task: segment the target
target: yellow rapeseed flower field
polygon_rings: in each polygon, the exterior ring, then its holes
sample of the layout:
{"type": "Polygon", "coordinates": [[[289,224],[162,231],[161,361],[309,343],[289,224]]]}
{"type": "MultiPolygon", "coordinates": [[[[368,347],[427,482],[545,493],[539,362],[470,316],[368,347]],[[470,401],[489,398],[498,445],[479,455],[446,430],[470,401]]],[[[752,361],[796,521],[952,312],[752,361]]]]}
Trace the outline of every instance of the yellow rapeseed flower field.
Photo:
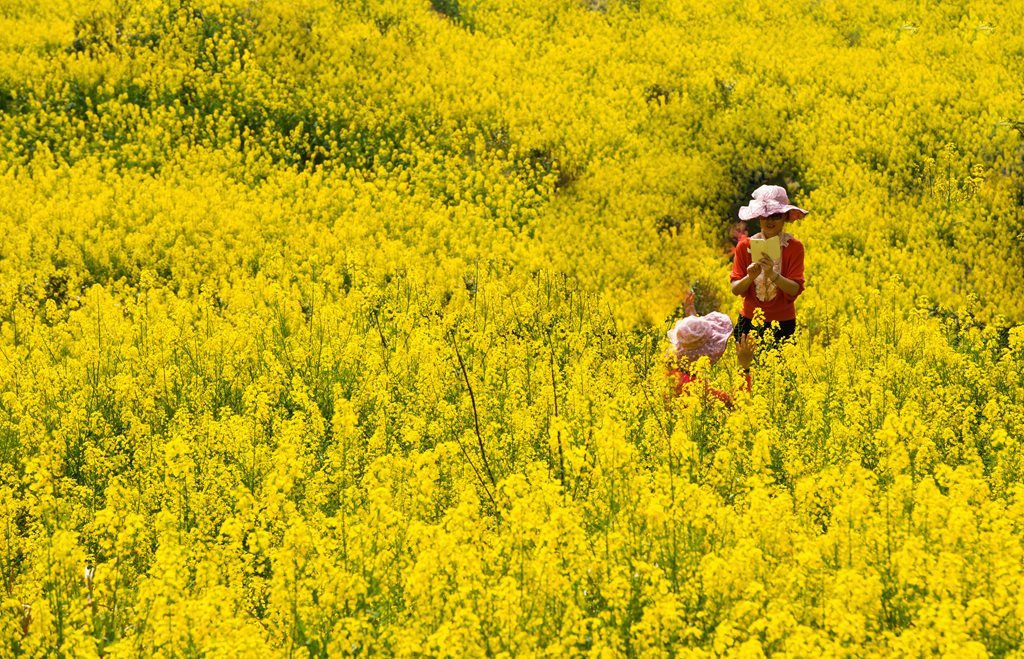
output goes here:
{"type": "Polygon", "coordinates": [[[1011,0],[712,0],[4,0],[0,23],[0,656],[223,657],[445,656],[1024,656],[1024,12],[1011,0]],[[740,310],[728,284],[736,211],[763,182],[782,184],[810,214],[792,227],[808,254],[796,342],[759,352],[749,393],[731,354],[703,373],[718,390],[739,392],[734,406],[703,395],[670,396],[664,337],[693,286],[699,312],[740,310]]]}

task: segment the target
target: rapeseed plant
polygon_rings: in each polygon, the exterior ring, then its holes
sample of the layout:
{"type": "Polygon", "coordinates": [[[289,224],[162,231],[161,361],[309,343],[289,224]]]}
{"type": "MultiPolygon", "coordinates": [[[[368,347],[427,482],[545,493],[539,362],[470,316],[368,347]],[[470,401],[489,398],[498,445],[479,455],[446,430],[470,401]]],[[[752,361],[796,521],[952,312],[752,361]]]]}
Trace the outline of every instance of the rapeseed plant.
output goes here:
{"type": "Polygon", "coordinates": [[[0,655],[472,655],[1013,655],[1021,651],[1024,511],[1024,307],[1013,275],[1021,270],[1020,13],[995,0],[964,5],[635,2],[276,2],[15,2],[0,16],[0,232],[0,655]],[[795,230],[808,250],[797,340],[760,351],[749,393],[731,358],[695,367],[711,388],[736,393],[732,408],[696,389],[672,399],[660,342],[688,288],[697,288],[699,311],[736,312],[726,284],[737,206],[763,181],[781,182],[810,214],[795,230]]]}

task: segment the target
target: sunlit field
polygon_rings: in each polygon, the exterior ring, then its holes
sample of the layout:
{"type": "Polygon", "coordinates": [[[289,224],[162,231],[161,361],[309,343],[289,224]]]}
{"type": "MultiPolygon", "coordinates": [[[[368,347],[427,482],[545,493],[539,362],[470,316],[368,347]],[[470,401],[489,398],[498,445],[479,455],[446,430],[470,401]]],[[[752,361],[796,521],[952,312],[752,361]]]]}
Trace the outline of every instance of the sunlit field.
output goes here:
{"type": "Polygon", "coordinates": [[[1022,656],[1024,596],[1024,12],[1012,1],[497,0],[5,0],[0,18],[0,656],[229,657],[349,656],[1022,656]],[[737,398],[733,406],[694,391],[672,397],[665,338],[692,287],[699,313],[740,311],[728,283],[739,208],[762,182],[782,185],[809,215],[791,226],[807,252],[795,341],[758,350],[749,393],[732,351],[697,375],[737,398]]]}

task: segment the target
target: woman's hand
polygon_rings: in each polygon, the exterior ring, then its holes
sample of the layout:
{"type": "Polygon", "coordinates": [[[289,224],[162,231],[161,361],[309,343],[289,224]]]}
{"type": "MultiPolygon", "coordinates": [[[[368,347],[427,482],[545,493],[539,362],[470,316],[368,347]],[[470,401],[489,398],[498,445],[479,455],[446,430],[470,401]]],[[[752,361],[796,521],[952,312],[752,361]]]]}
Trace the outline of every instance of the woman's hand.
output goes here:
{"type": "Polygon", "coordinates": [[[744,371],[748,371],[753,361],[756,344],[755,338],[748,333],[742,335],[736,344],[737,362],[744,371]]]}
{"type": "Polygon", "coordinates": [[[758,263],[759,267],[766,273],[769,278],[771,278],[771,273],[773,273],[775,264],[771,257],[765,254],[763,255],[758,263]]]}
{"type": "Polygon", "coordinates": [[[746,273],[748,277],[752,280],[757,278],[757,276],[761,273],[762,267],[759,263],[751,263],[747,268],[746,273]]]}

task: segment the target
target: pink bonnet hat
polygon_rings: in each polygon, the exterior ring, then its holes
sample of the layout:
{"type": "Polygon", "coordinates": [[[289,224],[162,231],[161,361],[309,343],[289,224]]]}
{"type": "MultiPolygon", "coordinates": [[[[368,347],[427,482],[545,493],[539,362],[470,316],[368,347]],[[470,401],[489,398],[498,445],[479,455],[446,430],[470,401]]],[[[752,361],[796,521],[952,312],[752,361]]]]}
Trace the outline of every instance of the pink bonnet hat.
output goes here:
{"type": "Polygon", "coordinates": [[[733,329],[732,322],[728,316],[719,312],[712,312],[704,316],[688,316],[677,321],[672,329],[668,331],[668,337],[675,349],[677,356],[693,362],[702,356],[707,356],[712,364],[720,358],[725,350],[733,329]]]}
{"type": "Polygon", "coordinates": [[[773,185],[762,185],[753,192],[751,202],[746,206],[740,208],[738,214],[739,219],[744,221],[756,218],[761,218],[786,212],[791,220],[799,219],[807,215],[808,211],[790,204],[787,192],[784,187],[773,185]]]}

